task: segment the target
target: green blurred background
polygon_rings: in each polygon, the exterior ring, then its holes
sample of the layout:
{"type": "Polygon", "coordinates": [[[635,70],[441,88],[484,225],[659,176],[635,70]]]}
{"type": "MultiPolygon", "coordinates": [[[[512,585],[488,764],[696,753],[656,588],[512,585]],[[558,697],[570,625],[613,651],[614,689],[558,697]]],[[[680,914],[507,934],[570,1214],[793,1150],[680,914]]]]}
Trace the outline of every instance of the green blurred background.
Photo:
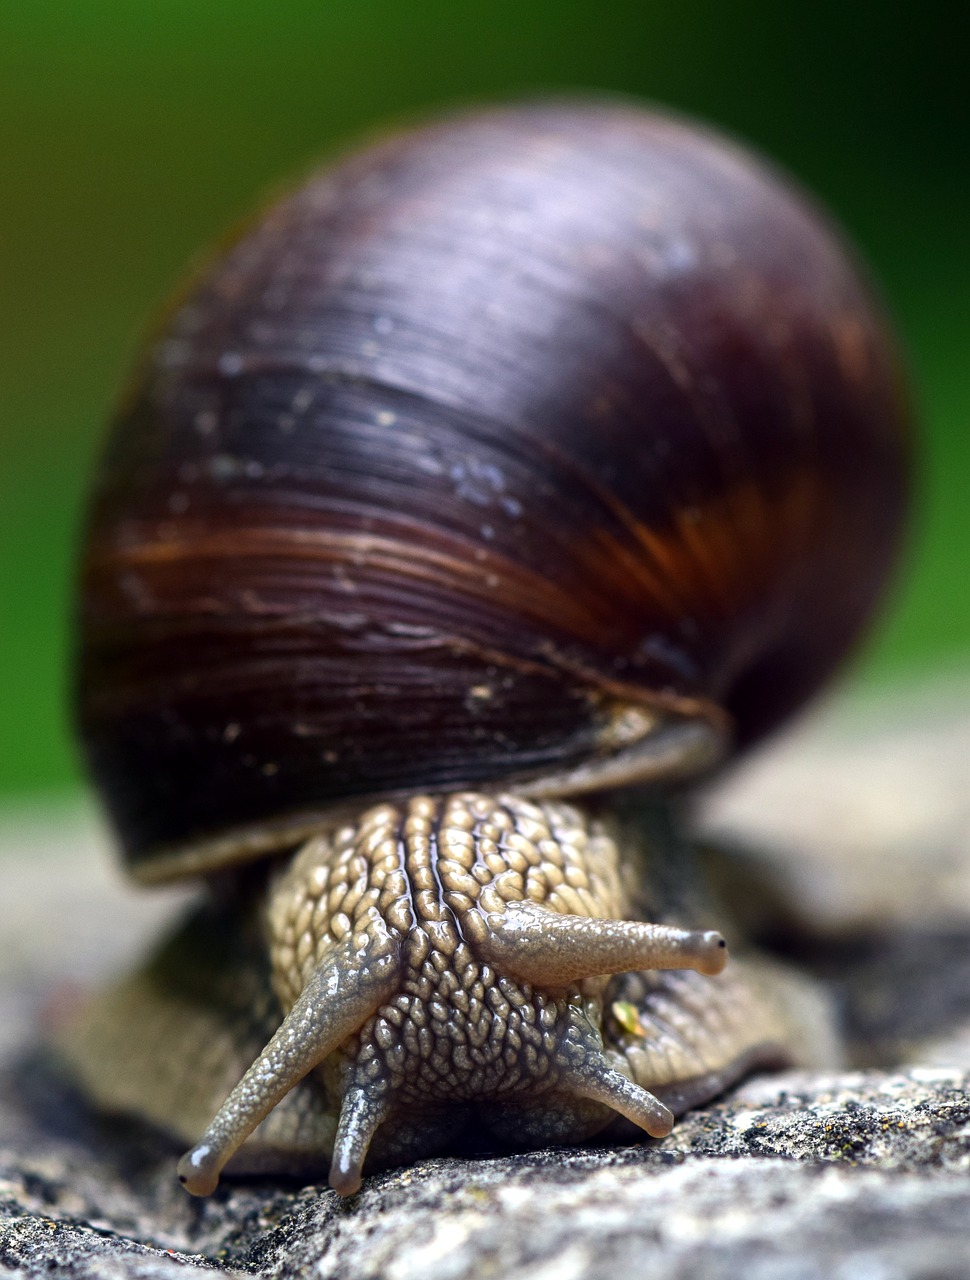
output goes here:
{"type": "Polygon", "coordinates": [[[444,104],[573,87],[628,92],[708,118],[771,153],[825,199],[866,253],[902,329],[925,428],[914,541],[892,613],[857,673],[863,681],[901,681],[942,666],[970,665],[970,595],[966,588],[970,533],[970,116],[962,45],[937,6],[822,0],[806,7],[769,0],[616,0],[593,4],[562,0],[234,0],[23,0],[0,15],[0,772],[0,795],[24,794],[77,783],[63,706],[71,565],[84,479],[92,465],[104,419],[148,318],[194,254],[267,191],[339,140],[388,119],[444,104]]]}

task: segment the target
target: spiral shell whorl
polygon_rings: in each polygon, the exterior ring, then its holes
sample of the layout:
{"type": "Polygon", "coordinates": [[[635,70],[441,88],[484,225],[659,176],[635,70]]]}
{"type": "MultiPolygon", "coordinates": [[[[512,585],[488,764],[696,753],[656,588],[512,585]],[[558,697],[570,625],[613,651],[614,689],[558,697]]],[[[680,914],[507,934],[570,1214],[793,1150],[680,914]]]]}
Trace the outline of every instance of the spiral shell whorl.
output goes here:
{"type": "Polygon", "coordinates": [[[891,343],[865,284],[825,221],[764,164],[704,130],[619,105],[552,103],[481,112],[399,135],[338,165],[275,206],[200,278],[149,355],[112,437],[93,510],[84,576],[80,700],[87,752],[134,864],[159,862],[161,850],[250,837],[354,797],[523,783],[613,760],[619,724],[686,720],[747,742],[784,717],[823,681],[868,618],[894,555],[903,507],[906,415],[891,343]]]}

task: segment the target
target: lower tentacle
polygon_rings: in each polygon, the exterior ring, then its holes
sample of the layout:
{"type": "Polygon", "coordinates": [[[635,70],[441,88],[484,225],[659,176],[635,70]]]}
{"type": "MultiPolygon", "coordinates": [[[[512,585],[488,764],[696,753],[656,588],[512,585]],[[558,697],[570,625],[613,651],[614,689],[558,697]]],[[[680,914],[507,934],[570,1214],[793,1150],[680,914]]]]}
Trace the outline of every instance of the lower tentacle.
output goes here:
{"type": "Polygon", "coordinates": [[[329,1185],[340,1194],[345,1196],[353,1194],[360,1188],[364,1162],[374,1134],[390,1113],[391,1101],[383,1081],[366,1086],[350,1085],[343,1097],[329,1175],[329,1185]]]}
{"type": "Polygon", "coordinates": [[[566,1082],[577,1096],[600,1102],[630,1121],[652,1137],[663,1138],[670,1132],[674,1123],[674,1112],[652,1093],[635,1083],[611,1066],[604,1060],[591,1065],[580,1074],[566,1077],[566,1082]]]}

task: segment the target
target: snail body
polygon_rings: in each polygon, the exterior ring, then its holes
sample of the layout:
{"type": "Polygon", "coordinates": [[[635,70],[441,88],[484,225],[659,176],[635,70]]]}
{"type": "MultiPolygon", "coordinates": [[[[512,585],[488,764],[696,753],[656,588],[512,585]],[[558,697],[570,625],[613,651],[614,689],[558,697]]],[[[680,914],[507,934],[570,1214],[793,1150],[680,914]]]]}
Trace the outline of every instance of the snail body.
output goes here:
{"type": "Polygon", "coordinates": [[[603,798],[621,787],[650,788],[649,811],[663,812],[668,787],[696,776],[783,721],[824,682],[869,619],[894,558],[904,504],[907,414],[890,338],[858,272],[822,219],[757,159],[700,128],[617,104],[538,104],[474,113],[394,136],[342,161],[270,209],[177,303],[126,399],[97,480],[83,562],[78,690],[83,745],[134,875],[145,882],[198,873],[231,888],[216,925],[198,926],[94,1011],[74,1042],[75,1067],[107,1106],[135,1107],[179,1134],[194,1122],[171,1111],[157,1082],[103,1060],[158,1059],[110,1031],[136,1017],[145,1047],[187,1025],[220,1030],[223,1076],[243,1071],[256,1033],[269,1041],[180,1167],[189,1190],[208,1193],[226,1161],[293,1170],[331,1159],[331,1184],[354,1191],[366,1157],[395,1161],[441,1146],[472,1121],[521,1143],[582,1140],[620,1114],[654,1135],[754,1064],[797,1056],[802,1039],[766,961],[731,963],[699,890],[678,891],[654,839],[603,798]],[[247,1022],[224,991],[231,973],[246,971],[256,992],[247,1022]],[[187,958],[208,932],[205,982],[187,958]]]}

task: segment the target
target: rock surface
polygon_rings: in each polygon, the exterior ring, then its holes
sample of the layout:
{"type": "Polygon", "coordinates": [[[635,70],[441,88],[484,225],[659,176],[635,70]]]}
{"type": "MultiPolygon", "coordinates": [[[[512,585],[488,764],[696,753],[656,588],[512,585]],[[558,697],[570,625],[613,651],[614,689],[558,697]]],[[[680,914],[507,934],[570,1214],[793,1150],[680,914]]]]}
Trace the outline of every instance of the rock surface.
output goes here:
{"type": "Polygon", "coordinates": [[[970,697],[965,686],[879,708],[842,707],[751,763],[705,801],[697,818],[717,839],[749,848],[760,871],[794,888],[814,935],[792,941],[792,949],[828,983],[845,1008],[854,1068],[837,1074],[787,1074],[750,1080],[722,1101],[684,1118],[667,1140],[625,1147],[582,1148],[466,1161],[445,1158],[367,1179],[360,1195],[344,1202],[327,1189],[256,1182],[229,1184],[208,1201],[189,1200],[174,1181],[171,1152],[152,1133],[95,1118],[60,1082],[41,1048],[43,1030],[88,990],[143,951],[147,935],[180,907],[183,895],[140,895],[120,884],[90,814],[25,813],[0,821],[0,1266],[27,1276],[167,1277],[192,1272],[398,1280],[462,1280],[470,1276],[572,1280],[618,1277],[893,1280],[970,1274],[970,697]]]}

